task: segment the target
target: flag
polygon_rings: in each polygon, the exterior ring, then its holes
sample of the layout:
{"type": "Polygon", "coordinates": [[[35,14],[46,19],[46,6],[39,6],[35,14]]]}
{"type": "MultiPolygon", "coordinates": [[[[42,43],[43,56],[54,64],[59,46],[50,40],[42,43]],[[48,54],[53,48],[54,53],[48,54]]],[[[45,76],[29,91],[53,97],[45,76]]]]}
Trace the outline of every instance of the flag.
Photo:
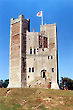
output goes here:
{"type": "Polygon", "coordinates": [[[41,17],[41,23],[43,26],[43,12],[41,11],[39,12],[38,12],[36,16],[41,17]]]}
{"type": "Polygon", "coordinates": [[[36,16],[41,17],[42,17],[42,11],[38,12],[36,16]]]}

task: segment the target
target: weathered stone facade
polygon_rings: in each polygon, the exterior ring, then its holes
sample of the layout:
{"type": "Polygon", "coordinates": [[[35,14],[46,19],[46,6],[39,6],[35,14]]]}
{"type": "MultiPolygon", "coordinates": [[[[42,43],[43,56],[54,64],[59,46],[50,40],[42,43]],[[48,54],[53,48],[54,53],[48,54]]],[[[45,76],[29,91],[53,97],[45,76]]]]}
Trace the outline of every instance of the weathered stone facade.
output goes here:
{"type": "Polygon", "coordinates": [[[56,24],[45,24],[40,26],[40,33],[38,32],[30,32],[30,21],[29,19],[25,20],[23,15],[20,15],[18,19],[11,19],[10,37],[10,70],[9,83],[9,87],[42,87],[49,88],[58,89],[58,70],[57,47],[57,39],[56,24]]]}

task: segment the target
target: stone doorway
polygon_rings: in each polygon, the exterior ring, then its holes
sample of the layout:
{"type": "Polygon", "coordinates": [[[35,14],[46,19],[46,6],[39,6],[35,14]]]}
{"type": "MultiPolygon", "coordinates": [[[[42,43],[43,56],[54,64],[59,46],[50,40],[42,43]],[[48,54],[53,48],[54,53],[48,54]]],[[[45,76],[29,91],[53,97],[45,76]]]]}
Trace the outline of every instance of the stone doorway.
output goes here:
{"type": "Polygon", "coordinates": [[[42,70],[41,73],[41,77],[44,79],[46,79],[46,70],[42,70]]]}
{"type": "Polygon", "coordinates": [[[45,78],[45,72],[43,72],[43,78],[45,78]]]}

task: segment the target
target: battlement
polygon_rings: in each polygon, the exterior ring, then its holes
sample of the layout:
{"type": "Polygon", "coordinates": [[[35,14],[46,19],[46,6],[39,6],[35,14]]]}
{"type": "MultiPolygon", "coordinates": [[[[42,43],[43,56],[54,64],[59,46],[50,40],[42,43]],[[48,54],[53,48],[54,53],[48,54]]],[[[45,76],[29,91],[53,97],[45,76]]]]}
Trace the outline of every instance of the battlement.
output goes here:
{"type": "Polygon", "coordinates": [[[11,23],[12,24],[13,24],[22,20],[26,22],[30,22],[30,19],[26,19],[25,20],[24,15],[18,15],[20,16],[16,19],[12,18],[10,19],[11,23]]]}

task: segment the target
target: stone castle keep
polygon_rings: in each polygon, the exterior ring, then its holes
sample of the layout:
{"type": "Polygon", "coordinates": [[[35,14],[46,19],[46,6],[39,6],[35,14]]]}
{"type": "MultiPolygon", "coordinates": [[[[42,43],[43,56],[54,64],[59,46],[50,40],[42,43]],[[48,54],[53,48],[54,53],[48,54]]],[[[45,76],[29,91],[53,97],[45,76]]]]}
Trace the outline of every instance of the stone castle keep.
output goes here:
{"type": "Polygon", "coordinates": [[[30,87],[40,87],[47,88],[58,89],[58,64],[57,57],[57,37],[56,24],[45,24],[40,26],[40,32],[34,32],[34,29],[33,32],[30,32],[30,20],[28,19],[24,19],[24,16],[22,15],[20,15],[18,19],[14,19],[14,18],[11,19],[10,32],[10,63],[9,72],[10,70],[9,77],[9,87],[12,88],[30,87]]]}

